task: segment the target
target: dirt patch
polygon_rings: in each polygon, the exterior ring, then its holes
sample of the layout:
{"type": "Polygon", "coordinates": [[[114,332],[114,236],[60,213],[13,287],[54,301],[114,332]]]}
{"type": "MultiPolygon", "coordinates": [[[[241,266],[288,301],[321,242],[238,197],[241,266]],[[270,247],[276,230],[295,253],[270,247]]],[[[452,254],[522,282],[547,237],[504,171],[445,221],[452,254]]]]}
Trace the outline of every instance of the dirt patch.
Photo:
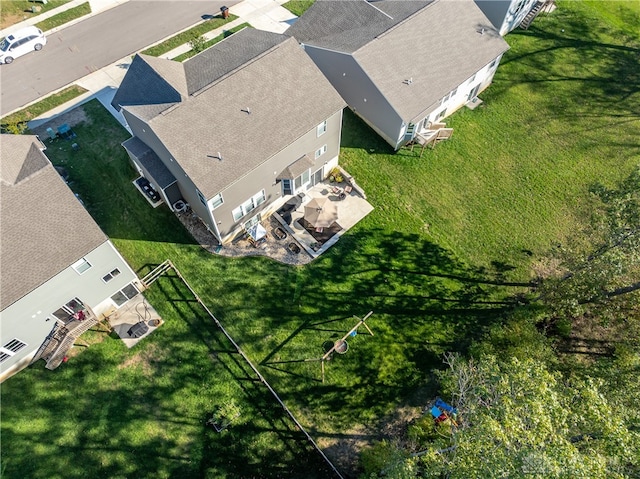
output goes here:
{"type": "Polygon", "coordinates": [[[254,247],[246,238],[240,237],[227,244],[220,246],[214,236],[208,230],[198,216],[189,209],[185,212],[176,215],[198,244],[209,252],[229,257],[254,256],[265,256],[286,264],[301,265],[309,263],[312,259],[306,252],[302,251],[297,255],[287,248],[288,244],[295,240],[289,235],[283,239],[279,239],[274,232],[275,228],[279,227],[280,223],[272,216],[261,222],[267,231],[265,239],[258,247],[254,247]]]}
{"type": "Polygon", "coordinates": [[[31,132],[37,135],[44,141],[48,139],[47,128],[51,128],[56,132],[58,127],[66,123],[72,128],[82,123],[87,124],[91,124],[91,120],[86,114],[82,106],[79,106],[67,112],[56,116],[50,120],[31,130],[31,132]]]}
{"type": "Polygon", "coordinates": [[[123,369],[141,367],[143,372],[146,376],[150,376],[155,370],[158,363],[162,361],[162,352],[156,344],[151,343],[150,345],[143,350],[133,355],[118,366],[118,369],[123,369]]]}
{"type": "Polygon", "coordinates": [[[373,427],[357,425],[350,429],[343,432],[339,438],[324,438],[318,440],[318,444],[337,469],[347,477],[357,477],[362,471],[358,470],[360,452],[366,448],[383,439],[391,440],[404,438],[409,424],[422,415],[420,407],[404,406],[398,408],[382,419],[373,427]]]}
{"type": "Polygon", "coordinates": [[[571,326],[571,332],[568,337],[560,339],[557,344],[557,349],[560,354],[573,356],[576,361],[583,362],[592,362],[601,357],[605,357],[612,356],[615,350],[616,345],[625,341],[625,337],[629,337],[628,332],[629,326],[623,322],[609,324],[605,326],[599,322],[597,318],[583,317],[574,319],[571,326]]]}

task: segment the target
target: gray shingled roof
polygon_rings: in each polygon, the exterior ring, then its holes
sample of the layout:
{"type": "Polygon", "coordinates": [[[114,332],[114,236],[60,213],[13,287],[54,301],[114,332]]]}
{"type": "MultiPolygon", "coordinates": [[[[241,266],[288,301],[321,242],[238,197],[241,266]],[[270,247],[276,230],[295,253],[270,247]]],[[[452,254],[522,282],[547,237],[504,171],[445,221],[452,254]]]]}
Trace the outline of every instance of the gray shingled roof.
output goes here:
{"type": "Polygon", "coordinates": [[[158,187],[165,188],[176,182],[176,178],[152,149],[136,137],[133,137],[122,143],[123,147],[137,158],[140,163],[152,176],[158,187]]]}
{"type": "Polygon", "coordinates": [[[187,91],[182,64],[145,55],[136,55],[133,60],[111,103],[116,110],[125,105],[154,105],[180,102],[184,97],[187,91]]]}
{"type": "MultiPolygon", "coordinates": [[[[199,60],[202,53],[185,63],[188,84],[199,88],[198,93],[147,121],[150,127],[202,193],[209,198],[214,196],[326,119],[346,106],[342,99],[295,40],[282,35],[246,28],[215,45],[199,60]],[[202,87],[207,68],[211,69],[209,86],[202,87]],[[234,58],[236,54],[244,60],[240,66],[234,58]],[[223,161],[215,158],[219,151],[223,161]],[[222,64],[211,62],[217,58],[222,64]]],[[[140,107],[124,107],[136,116],[140,107]]]]}
{"type": "Polygon", "coordinates": [[[277,180],[288,179],[292,180],[299,176],[304,172],[308,170],[314,166],[314,162],[309,156],[305,154],[300,158],[292,163],[283,170],[276,178],[277,180]]]}
{"type": "Polygon", "coordinates": [[[433,1],[434,0],[383,0],[372,2],[364,0],[317,0],[284,34],[295,37],[302,44],[308,43],[316,46],[347,53],[352,53],[433,1]]]}
{"type": "Polygon", "coordinates": [[[0,262],[2,266],[0,273],[0,308],[4,309],[38,287],[105,242],[107,238],[55,170],[42,151],[43,146],[35,136],[1,135],[0,148],[0,162],[2,166],[0,186],[0,262]]]}
{"type": "Polygon", "coordinates": [[[186,75],[189,94],[193,94],[216,81],[274,47],[287,38],[281,35],[269,32],[247,28],[233,35],[233,41],[222,41],[213,48],[209,48],[184,62],[184,68],[186,75]]]}
{"type": "Polygon", "coordinates": [[[508,49],[508,45],[478,7],[473,0],[437,0],[395,28],[374,40],[353,55],[368,75],[405,121],[419,120],[427,112],[436,107],[440,99],[508,49]],[[408,55],[406,45],[416,41],[420,46],[413,54],[408,55]],[[404,83],[410,77],[412,84],[404,83]]]}
{"type": "MultiPolygon", "coordinates": [[[[306,12],[286,33],[307,44],[350,53],[402,118],[407,122],[417,120],[437,106],[440,99],[508,49],[507,44],[490,22],[472,0],[446,0],[424,1],[421,9],[401,22],[383,32],[369,37],[369,41],[353,51],[345,49],[344,39],[348,33],[339,34],[333,40],[329,34],[335,27],[336,20],[328,16],[328,12],[345,5],[344,9],[351,8],[351,4],[364,3],[357,0],[340,1],[336,2],[320,0],[313,5],[318,11],[308,19],[306,12]],[[318,39],[312,38],[319,33],[323,36],[318,39]],[[406,84],[408,79],[412,80],[412,84],[406,84]]],[[[398,2],[384,0],[372,4],[392,14],[392,9],[384,6],[397,6],[398,2]]],[[[360,19],[353,19],[354,35],[361,35],[360,19]]],[[[351,28],[347,22],[345,28],[351,28]]]]}

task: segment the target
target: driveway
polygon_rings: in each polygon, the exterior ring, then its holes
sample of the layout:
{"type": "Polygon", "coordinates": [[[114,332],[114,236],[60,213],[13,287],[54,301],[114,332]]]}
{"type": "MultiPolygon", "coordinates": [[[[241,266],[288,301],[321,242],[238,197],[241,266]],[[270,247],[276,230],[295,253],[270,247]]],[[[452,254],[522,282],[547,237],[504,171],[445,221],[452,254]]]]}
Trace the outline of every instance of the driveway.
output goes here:
{"type": "Polygon", "coordinates": [[[6,114],[76,81],[81,78],[199,22],[208,15],[218,15],[221,7],[234,5],[237,1],[159,0],[153,1],[131,0],[123,4],[91,17],[48,36],[48,42],[41,52],[32,53],[19,58],[9,65],[0,65],[0,82],[2,86],[0,97],[0,115],[6,114]]]}

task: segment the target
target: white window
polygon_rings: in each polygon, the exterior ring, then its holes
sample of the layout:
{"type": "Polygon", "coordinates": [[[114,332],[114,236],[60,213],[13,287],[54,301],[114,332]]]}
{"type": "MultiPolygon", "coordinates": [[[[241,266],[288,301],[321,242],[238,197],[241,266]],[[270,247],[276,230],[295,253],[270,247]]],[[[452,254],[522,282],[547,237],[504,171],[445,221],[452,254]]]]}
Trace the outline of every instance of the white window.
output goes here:
{"type": "Polygon", "coordinates": [[[215,209],[223,204],[223,198],[221,193],[219,193],[219,194],[213,197],[212,200],[212,209],[215,209]]]}
{"type": "Polygon", "coordinates": [[[436,117],[436,121],[444,117],[446,113],[447,109],[445,107],[436,117]]]}
{"type": "Polygon", "coordinates": [[[327,129],[327,122],[326,120],[317,126],[317,137],[319,137],[325,133],[326,133],[327,129]]]}
{"type": "Polygon", "coordinates": [[[475,79],[476,77],[475,73],[469,80],[468,83],[472,83],[475,79]]]}
{"type": "Polygon", "coordinates": [[[497,59],[494,59],[489,66],[489,69],[491,69],[496,65],[497,59]]]}
{"type": "Polygon", "coordinates": [[[266,201],[265,191],[263,189],[247,200],[241,205],[232,211],[234,221],[237,221],[252,211],[257,207],[266,201]]]}
{"type": "Polygon", "coordinates": [[[325,144],[315,152],[315,159],[317,159],[325,153],[326,153],[327,149],[327,145],[325,144]]]}
{"type": "Polygon", "coordinates": [[[78,274],[82,274],[92,267],[92,266],[85,258],[81,258],[83,259],[79,260],[72,265],[72,267],[78,274]]]}
{"type": "Polygon", "coordinates": [[[110,281],[121,273],[119,269],[117,268],[116,268],[110,272],[106,275],[102,277],[102,280],[106,283],[110,281]]]}
{"type": "Polygon", "coordinates": [[[0,347],[0,363],[13,356],[19,351],[28,345],[27,344],[18,339],[13,339],[6,344],[2,347],[0,347]]]}

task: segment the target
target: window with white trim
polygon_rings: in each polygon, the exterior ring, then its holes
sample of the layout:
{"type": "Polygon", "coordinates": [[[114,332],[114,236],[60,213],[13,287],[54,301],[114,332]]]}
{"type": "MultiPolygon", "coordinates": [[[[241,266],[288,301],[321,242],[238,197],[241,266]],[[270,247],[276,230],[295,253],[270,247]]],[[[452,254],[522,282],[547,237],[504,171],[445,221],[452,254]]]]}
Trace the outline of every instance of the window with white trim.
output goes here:
{"type": "Polygon", "coordinates": [[[294,183],[294,188],[296,192],[300,190],[303,186],[307,185],[310,181],[310,169],[304,171],[301,175],[295,178],[294,183]]]}
{"type": "Polygon", "coordinates": [[[315,152],[315,159],[317,159],[325,153],[326,153],[327,149],[327,145],[325,144],[315,152]]]}
{"type": "Polygon", "coordinates": [[[6,344],[0,348],[0,363],[13,356],[22,349],[28,345],[20,340],[16,338],[13,339],[6,344]]]}
{"type": "Polygon", "coordinates": [[[317,126],[317,137],[319,137],[326,133],[327,129],[327,122],[326,120],[317,126]]]}
{"type": "Polygon", "coordinates": [[[212,204],[212,209],[215,209],[222,205],[224,201],[221,193],[218,194],[212,198],[211,202],[212,204]]]}
{"type": "Polygon", "coordinates": [[[261,190],[238,207],[234,209],[232,213],[234,221],[237,221],[252,211],[260,205],[266,201],[265,191],[261,190]]]}
{"type": "Polygon", "coordinates": [[[489,70],[490,69],[494,68],[495,64],[496,66],[497,60],[498,59],[494,59],[489,66],[489,70]]]}
{"type": "Polygon", "coordinates": [[[436,121],[444,117],[446,113],[447,109],[445,107],[436,117],[436,121]]]}
{"type": "Polygon", "coordinates": [[[106,283],[110,281],[115,277],[121,274],[120,270],[117,268],[114,269],[104,276],[103,275],[102,280],[106,283]]]}
{"type": "Polygon", "coordinates": [[[84,257],[73,264],[72,267],[78,274],[82,274],[92,267],[92,266],[84,257]]]}

